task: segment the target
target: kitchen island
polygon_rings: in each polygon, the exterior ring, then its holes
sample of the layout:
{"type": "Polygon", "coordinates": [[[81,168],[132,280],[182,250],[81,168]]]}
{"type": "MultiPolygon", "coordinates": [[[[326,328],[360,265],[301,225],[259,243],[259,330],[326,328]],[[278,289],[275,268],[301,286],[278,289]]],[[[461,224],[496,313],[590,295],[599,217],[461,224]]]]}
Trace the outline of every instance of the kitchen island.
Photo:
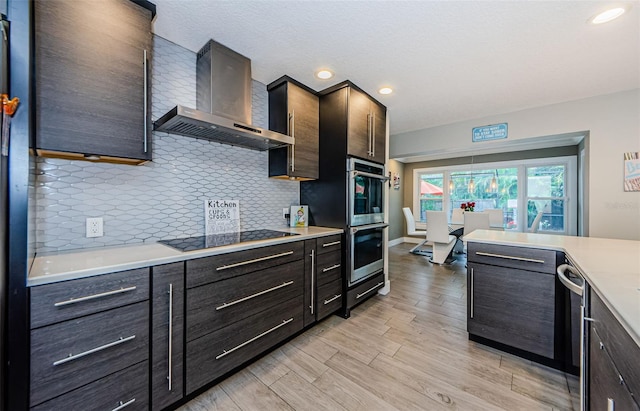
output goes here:
{"type": "Polygon", "coordinates": [[[544,234],[486,230],[477,230],[465,237],[465,241],[489,244],[524,247],[561,251],[565,253],[567,259],[576,267],[637,344],[640,345],[640,241],[584,237],[575,237],[544,234]]]}
{"type": "Polygon", "coordinates": [[[567,371],[570,364],[577,365],[576,358],[566,353],[579,353],[582,409],[611,409],[640,410],[640,242],[636,241],[478,230],[465,237],[468,244],[468,306],[467,327],[469,339],[496,347],[567,371]],[[582,304],[570,303],[564,296],[570,294],[555,276],[554,267],[565,263],[577,268],[585,283],[581,288],[582,304]],[[561,328],[572,329],[570,340],[561,328]],[[581,322],[580,310],[585,316],[581,322]]]}

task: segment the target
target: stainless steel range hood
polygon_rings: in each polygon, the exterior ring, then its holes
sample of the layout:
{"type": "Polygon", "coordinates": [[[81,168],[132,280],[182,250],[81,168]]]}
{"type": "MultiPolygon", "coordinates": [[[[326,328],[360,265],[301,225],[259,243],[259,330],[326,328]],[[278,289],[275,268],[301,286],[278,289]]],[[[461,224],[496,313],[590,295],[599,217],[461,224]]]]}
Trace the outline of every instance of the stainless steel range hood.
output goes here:
{"type": "Polygon", "coordinates": [[[209,140],[261,151],[294,143],[294,138],[283,134],[250,125],[251,119],[251,60],[214,41],[210,40],[197,54],[196,71],[196,109],[178,105],[154,122],[154,130],[209,140]]]}

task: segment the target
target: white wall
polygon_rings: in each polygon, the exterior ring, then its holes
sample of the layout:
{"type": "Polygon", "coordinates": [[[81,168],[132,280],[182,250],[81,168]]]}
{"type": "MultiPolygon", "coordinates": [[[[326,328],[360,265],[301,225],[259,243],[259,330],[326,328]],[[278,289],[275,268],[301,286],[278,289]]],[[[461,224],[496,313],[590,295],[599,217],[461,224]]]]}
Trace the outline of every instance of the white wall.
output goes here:
{"type": "Polygon", "coordinates": [[[640,240],[640,192],[623,192],[623,152],[640,152],[640,89],[633,90],[503,114],[395,135],[390,138],[390,158],[401,158],[410,160],[412,156],[447,157],[491,152],[511,151],[516,147],[531,148],[538,143],[551,146],[555,144],[553,135],[583,132],[588,132],[587,159],[588,178],[586,182],[588,190],[589,236],[640,240]],[[508,122],[509,131],[507,140],[477,143],[471,143],[471,131],[472,127],[508,122]]]}

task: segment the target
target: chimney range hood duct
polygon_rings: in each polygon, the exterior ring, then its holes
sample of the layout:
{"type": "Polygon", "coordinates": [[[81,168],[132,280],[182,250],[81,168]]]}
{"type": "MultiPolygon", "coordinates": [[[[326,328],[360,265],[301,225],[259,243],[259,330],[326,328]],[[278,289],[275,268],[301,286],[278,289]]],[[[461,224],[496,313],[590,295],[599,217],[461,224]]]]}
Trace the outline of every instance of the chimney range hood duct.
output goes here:
{"type": "Polygon", "coordinates": [[[154,130],[214,141],[221,143],[262,151],[294,143],[294,138],[283,134],[250,125],[251,119],[251,60],[214,41],[210,40],[197,54],[196,71],[196,109],[178,105],[154,122],[154,130]]]}

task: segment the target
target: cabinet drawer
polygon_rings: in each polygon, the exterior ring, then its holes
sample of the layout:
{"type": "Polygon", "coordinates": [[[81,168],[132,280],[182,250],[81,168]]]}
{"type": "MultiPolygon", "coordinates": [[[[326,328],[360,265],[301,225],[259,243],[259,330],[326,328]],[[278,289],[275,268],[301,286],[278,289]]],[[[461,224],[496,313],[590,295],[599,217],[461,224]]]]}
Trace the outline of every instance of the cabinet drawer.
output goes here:
{"type": "Polygon", "coordinates": [[[523,247],[518,247],[470,242],[467,246],[468,253],[467,254],[468,262],[473,262],[505,267],[522,269],[532,271],[554,274],[558,264],[556,261],[556,251],[523,247]]]}
{"type": "Polygon", "coordinates": [[[321,237],[317,239],[317,251],[318,255],[334,251],[340,251],[342,246],[341,234],[334,235],[325,237],[321,237]]]}
{"type": "Polygon", "coordinates": [[[139,269],[73,280],[32,287],[30,288],[31,320],[31,329],[106,310],[144,300],[149,299],[149,268],[139,269]]]}
{"type": "Polygon", "coordinates": [[[187,343],[187,369],[187,394],[214,380],[272,347],[303,328],[302,309],[303,299],[301,295],[298,297],[230,325],[224,328],[187,343]]]}
{"type": "Polygon", "coordinates": [[[131,305],[36,329],[31,332],[31,404],[34,405],[64,393],[134,364],[148,359],[149,319],[149,302],[145,301],[131,305]]]}
{"type": "Polygon", "coordinates": [[[143,410],[148,410],[148,362],[145,361],[108,376],[30,409],[34,411],[67,410],[111,410],[119,408],[126,411],[143,410]]]}
{"type": "Polygon", "coordinates": [[[591,322],[592,326],[596,331],[610,356],[613,362],[623,378],[629,390],[640,404],[640,348],[605,305],[595,292],[591,292],[591,316],[595,321],[591,322]]]}
{"type": "Polygon", "coordinates": [[[303,294],[303,274],[304,266],[303,261],[297,261],[233,278],[189,289],[187,299],[187,341],[190,341],[271,307],[275,306],[303,294]]]}
{"type": "Polygon", "coordinates": [[[318,286],[340,279],[342,279],[341,252],[337,249],[336,251],[318,255],[317,260],[317,282],[318,286]]]}
{"type": "Polygon", "coordinates": [[[360,302],[365,300],[369,297],[376,294],[377,290],[378,290],[384,286],[384,273],[382,272],[378,274],[360,284],[351,290],[347,291],[347,306],[352,307],[360,302]]]}
{"type": "Polygon", "coordinates": [[[318,320],[323,318],[341,308],[343,300],[342,295],[342,280],[340,279],[318,287],[318,300],[317,307],[318,305],[317,314],[318,320]]]}
{"type": "Polygon", "coordinates": [[[198,259],[186,261],[187,288],[193,287],[245,274],[278,265],[302,259],[304,254],[304,241],[294,242],[242,251],[198,259]]]}

